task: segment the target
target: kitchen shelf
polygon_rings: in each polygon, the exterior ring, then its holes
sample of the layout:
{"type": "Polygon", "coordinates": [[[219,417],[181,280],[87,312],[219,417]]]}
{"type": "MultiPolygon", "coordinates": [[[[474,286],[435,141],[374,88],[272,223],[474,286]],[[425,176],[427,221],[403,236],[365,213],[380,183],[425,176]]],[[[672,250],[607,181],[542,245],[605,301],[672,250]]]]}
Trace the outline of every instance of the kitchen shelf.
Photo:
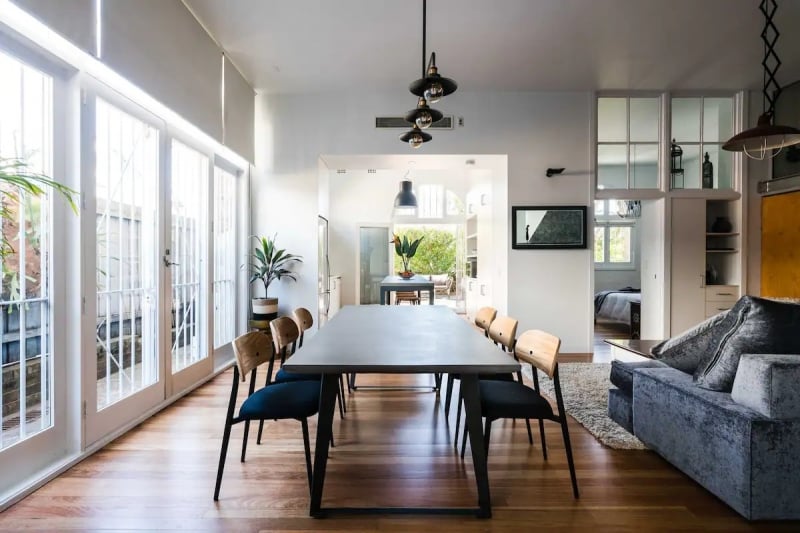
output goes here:
{"type": "Polygon", "coordinates": [[[741,234],[738,232],[707,232],[706,235],[708,237],[728,237],[737,236],[741,234]]]}
{"type": "Polygon", "coordinates": [[[706,253],[737,253],[740,251],[737,249],[708,249],[707,248],[706,253]]]}

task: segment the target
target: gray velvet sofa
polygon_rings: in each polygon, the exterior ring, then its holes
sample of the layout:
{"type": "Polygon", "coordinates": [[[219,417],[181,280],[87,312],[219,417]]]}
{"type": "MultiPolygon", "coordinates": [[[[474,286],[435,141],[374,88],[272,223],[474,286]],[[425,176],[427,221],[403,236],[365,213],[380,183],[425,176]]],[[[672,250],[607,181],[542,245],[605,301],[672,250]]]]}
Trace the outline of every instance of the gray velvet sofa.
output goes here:
{"type": "MultiPolygon", "coordinates": [[[[709,363],[718,364],[726,342],[737,342],[728,329],[735,320],[722,324],[719,319],[711,329],[707,324],[699,326],[705,338],[694,337],[687,345],[685,339],[689,332],[682,337],[684,356],[701,341],[706,353],[694,373],[687,372],[686,359],[665,358],[634,363],[612,362],[611,381],[616,387],[609,391],[608,413],[610,417],[633,434],[649,447],[749,520],[783,520],[800,519],[800,354],[800,350],[769,355],[754,353],[737,354],[735,366],[729,363],[728,373],[734,372],[733,384],[709,384],[702,379],[711,372],[709,363]]],[[[771,335],[792,334],[788,344],[778,342],[779,347],[789,349],[800,335],[800,329],[771,331],[771,335]]],[[[754,334],[745,328],[739,332],[752,338],[754,334]]]]}

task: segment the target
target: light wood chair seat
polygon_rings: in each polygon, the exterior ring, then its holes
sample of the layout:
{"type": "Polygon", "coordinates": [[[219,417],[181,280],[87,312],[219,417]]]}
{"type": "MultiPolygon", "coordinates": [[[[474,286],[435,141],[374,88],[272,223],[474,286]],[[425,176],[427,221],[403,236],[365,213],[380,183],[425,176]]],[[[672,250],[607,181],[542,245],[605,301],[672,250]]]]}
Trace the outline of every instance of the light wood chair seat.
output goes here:
{"type": "Polygon", "coordinates": [[[395,305],[398,305],[402,302],[409,302],[413,305],[420,305],[420,297],[418,293],[413,291],[395,291],[395,305]]]}

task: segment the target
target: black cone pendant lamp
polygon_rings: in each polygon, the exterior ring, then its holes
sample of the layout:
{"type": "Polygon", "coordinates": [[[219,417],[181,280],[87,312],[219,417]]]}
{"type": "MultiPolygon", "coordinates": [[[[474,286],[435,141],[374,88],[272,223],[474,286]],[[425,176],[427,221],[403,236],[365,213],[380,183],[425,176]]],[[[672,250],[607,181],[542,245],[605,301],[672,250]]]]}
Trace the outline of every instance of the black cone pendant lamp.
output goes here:
{"type": "Polygon", "coordinates": [[[781,62],[775,50],[775,45],[780,35],[773,21],[777,6],[777,0],[762,0],[759,8],[765,18],[765,27],[761,34],[765,52],[762,63],[764,70],[763,103],[764,111],[758,120],[757,125],[738,134],[730,139],[721,147],[726,151],[744,152],[746,156],[752,159],[762,160],[768,157],[774,157],[785,147],[800,144],[800,130],[789,126],[773,125],[774,107],[775,103],[782,89],[775,78],[781,62]],[[770,156],[770,150],[774,150],[770,156]]]}
{"type": "Polygon", "coordinates": [[[412,190],[412,182],[409,180],[404,180],[400,182],[400,191],[396,196],[394,202],[394,211],[395,215],[415,215],[418,205],[416,197],[412,190]]]}
{"type": "Polygon", "coordinates": [[[428,104],[438,102],[442,97],[452,93],[458,88],[454,80],[440,76],[436,63],[435,53],[431,53],[426,69],[427,0],[423,0],[422,77],[410,84],[409,89],[411,93],[419,97],[417,108],[407,113],[404,118],[412,125],[412,129],[400,136],[400,140],[407,143],[413,148],[418,148],[424,143],[432,140],[432,136],[420,130],[430,127],[435,122],[442,119],[443,114],[437,110],[429,108],[428,104]]]}

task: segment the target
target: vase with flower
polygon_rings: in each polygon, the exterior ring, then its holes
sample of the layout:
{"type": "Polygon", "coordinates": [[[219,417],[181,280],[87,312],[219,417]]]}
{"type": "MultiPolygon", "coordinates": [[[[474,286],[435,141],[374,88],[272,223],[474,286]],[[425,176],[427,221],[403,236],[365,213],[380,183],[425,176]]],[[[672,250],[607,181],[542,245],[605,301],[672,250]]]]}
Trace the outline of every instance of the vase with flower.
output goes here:
{"type": "Polygon", "coordinates": [[[419,245],[424,237],[422,237],[410,242],[406,235],[402,239],[397,235],[393,233],[393,240],[389,242],[394,244],[396,253],[401,259],[403,266],[403,270],[397,274],[406,279],[412,278],[414,274],[409,267],[411,258],[413,258],[417,251],[419,245]]]}

